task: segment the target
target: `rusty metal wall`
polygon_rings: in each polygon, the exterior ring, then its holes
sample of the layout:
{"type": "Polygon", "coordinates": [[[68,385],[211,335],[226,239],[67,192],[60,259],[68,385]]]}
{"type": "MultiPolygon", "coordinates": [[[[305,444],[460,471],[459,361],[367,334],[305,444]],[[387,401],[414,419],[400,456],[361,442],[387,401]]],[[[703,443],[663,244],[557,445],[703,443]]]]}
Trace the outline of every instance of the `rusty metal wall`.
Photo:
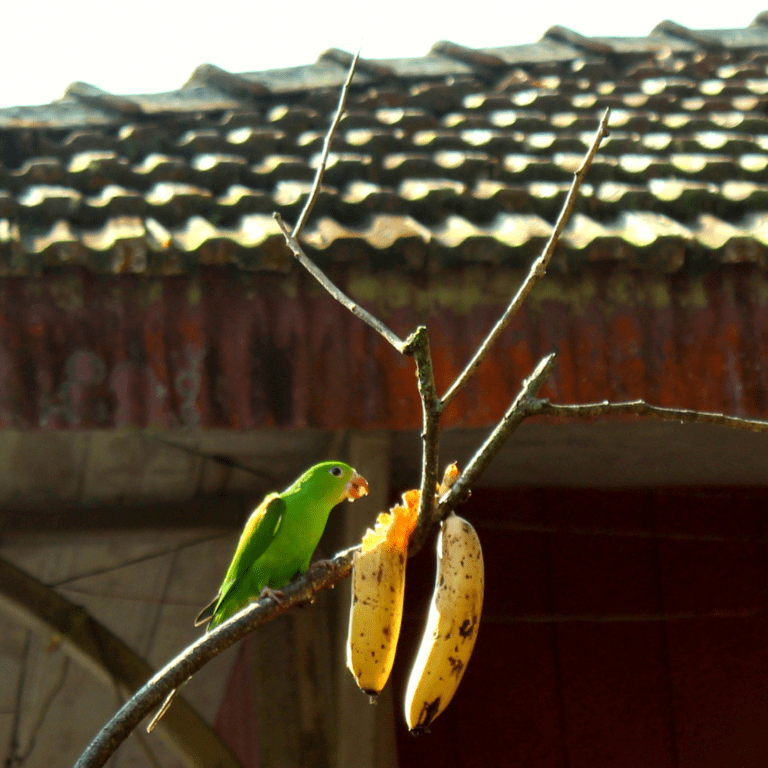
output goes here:
{"type": "MultiPolygon", "coordinates": [[[[42,277],[0,279],[0,427],[52,430],[132,426],[252,429],[267,427],[368,428],[413,429],[421,421],[412,363],[401,359],[378,336],[334,302],[304,274],[247,274],[232,268],[208,267],[191,274],[171,277],[100,276],[80,268],[46,272],[42,277]]],[[[768,280],[764,271],[754,265],[729,265],[701,274],[658,275],[595,263],[587,273],[546,277],[504,333],[476,377],[445,414],[446,426],[478,427],[494,423],[513,398],[519,384],[543,354],[558,351],[558,366],[544,394],[562,403],[643,397],[655,403],[755,416],[767,416],[768,280]]],[[[333,276],[355,298],[404,336],[422,321],[430,328],[438,388],[443,392],[500,313],[524,272],[477,266],[434,274],[387,270],[377,272],[349,266],[337,269],[333,276]]]]}

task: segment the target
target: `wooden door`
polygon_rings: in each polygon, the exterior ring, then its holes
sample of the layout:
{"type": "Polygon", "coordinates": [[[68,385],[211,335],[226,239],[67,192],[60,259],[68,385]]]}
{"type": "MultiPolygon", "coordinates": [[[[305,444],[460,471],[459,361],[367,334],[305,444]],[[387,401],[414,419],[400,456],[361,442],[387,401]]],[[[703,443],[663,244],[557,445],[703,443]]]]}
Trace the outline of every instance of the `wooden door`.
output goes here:
{"type": "Polygon", "coordinates": [[[767,491],[694,489],[677,491],[477,490],[461,512],[478,527],[486,559],[486,603],[476,649],[456,698],[427,735],[414,739],[404,728],[401,711],[405,680],[423,622],[434,576],[434,546],[409,562],[406,615],[394,678],[400,766],[524,766],[528,768],[743,768],[768,766],[768,622],[766,618],[768,567],[766,529],[767,491]]]}

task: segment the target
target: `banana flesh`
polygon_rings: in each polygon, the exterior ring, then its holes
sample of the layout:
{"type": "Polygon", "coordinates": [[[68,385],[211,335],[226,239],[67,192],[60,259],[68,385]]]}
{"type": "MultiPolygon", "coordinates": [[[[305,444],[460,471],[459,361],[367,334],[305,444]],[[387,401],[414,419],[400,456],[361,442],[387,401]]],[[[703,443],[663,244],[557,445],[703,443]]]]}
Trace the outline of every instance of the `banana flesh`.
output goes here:
{"type": "Polygon", "coordinates": [[[484,568],[482,551],[477,533],[467,520],[452,514],[443,521],[437,544],[438,565],[436,583],[427,623],[408,682],[405,703],[405,714],[408,727],[414,733],[424,732],[451,700],[462,678],[475,644],[481,615],[484,590],[484,568]]]}

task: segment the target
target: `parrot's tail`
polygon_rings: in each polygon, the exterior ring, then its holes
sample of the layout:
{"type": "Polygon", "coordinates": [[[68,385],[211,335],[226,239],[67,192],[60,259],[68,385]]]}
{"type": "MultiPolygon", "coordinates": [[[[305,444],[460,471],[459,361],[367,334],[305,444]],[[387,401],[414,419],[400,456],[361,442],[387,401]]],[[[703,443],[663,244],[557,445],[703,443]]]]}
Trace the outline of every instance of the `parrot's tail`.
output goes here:
{"type": "Polygon", "coordinates": [[[194,624],[197,627],[209,622],[213,617],[219,604],[221,597],[220,593],[206,606],[202,609],[196,618],[194,624]]]}

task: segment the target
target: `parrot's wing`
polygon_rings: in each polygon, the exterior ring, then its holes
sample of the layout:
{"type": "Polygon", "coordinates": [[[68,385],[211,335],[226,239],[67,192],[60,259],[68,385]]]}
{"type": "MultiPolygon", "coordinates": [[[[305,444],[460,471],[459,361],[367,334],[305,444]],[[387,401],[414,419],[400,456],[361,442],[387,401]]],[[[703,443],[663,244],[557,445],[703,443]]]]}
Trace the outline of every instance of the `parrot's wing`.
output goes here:
{"type": "Polygon", "coordinates": [[[286,508],[286,504],[283,498],[276,494],[270,494],[251,515],[242,533],[232,561],[217,596],[200,612],[195,621],[195,626],[200,626],[212,618],[217,608],[231,590],[265,551],[272,541],[282,521],[286,508]]]}

